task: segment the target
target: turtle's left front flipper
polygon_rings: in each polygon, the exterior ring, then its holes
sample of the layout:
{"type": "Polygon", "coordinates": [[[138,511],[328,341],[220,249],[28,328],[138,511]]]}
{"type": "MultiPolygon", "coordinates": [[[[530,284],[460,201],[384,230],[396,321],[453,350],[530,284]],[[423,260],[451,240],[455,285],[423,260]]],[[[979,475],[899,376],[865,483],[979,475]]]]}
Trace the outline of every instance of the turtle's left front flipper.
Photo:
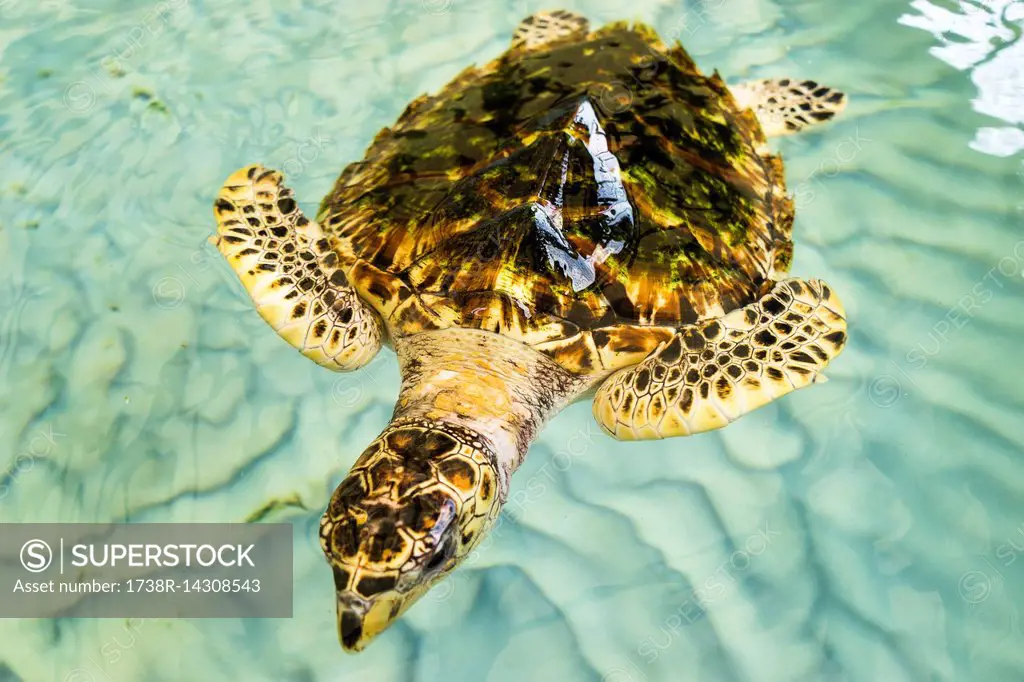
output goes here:
{"type": "Polygon", "coordinates": [[[820,372],[842,349],[846,340],[844,308],[830,288],[818,280],[789,279],[776,283],[770,292],[756,302],[733,311],[723,317],[681,327],[673,338],[636,366],[620,370],[606,379],[595,396],[593,407],[595,418],[608,433],[621,440],[654,439],[694,434],[723,427],[740,416],[794,390],[826,379],[820,372]]]}
{"type": "Polygon", "coordinates": [[[216,200],[214,210],[218,225],[217,235],[210,239],[232,267],[253,300],[260,314],[278,334],[318,364],[339,371],[355,370],[369,362],[381,347],[383,326],[377,314],[358,298],[339,266],[338,257],[318,224],[306,218],[296,204],[280,173],[254,165],[239,169],[227,179],[216,200]]]}

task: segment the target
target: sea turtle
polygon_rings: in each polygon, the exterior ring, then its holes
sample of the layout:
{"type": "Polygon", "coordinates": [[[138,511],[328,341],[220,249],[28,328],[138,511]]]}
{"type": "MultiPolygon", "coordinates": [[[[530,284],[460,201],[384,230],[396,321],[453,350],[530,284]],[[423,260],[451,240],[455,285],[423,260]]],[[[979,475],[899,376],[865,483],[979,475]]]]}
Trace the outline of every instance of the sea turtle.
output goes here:
{"type": "Polygon", "coordinates": [[[581,15],[557,11],[535,14],[521,22],[507,51],[483,67],[469,67],[434,96],[420,96],[374,138],[363,160],[346,166],[312,221],[302,214],[279,173],[254,164],[229,176],[214,204],[218,231],[211,239],[238,275],[265,321],[302,353],[334,371],[352,371],[368,363],[385,343],[396,352],[403,378],[393,418],[336,489],[321,521],[320,540],[334,574],[340,643],[358,652],[473,550],[495,520],[509,492],[510,479],[542,425],[566,404],[593,396],[593,414],[606,432],[622,440],[666,438],[717,429],[771,400],[825,378],[820,371],[844,348],[845,311],[833,291],[819,280],[782,279],[791,264],[793,207],[785,191],[782,161],[766,147],[766,136],[785,134],[831,118],[845,106],[845,94],[808,80],[765,80],[727,87],[718,74],[703,76],[680,44],[666,46],[649,26],[618,21],[593,32],[581,15]]]}

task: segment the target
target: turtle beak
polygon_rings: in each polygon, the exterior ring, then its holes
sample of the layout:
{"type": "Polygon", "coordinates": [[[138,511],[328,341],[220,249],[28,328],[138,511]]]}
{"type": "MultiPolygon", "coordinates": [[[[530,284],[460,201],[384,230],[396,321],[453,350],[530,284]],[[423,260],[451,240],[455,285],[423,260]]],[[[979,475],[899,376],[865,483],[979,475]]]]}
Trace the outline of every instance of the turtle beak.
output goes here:
{"type": "Polygon", "coordinates": [[[369,600],[349,591],[338,592],[337,601],[337,622],[339,639],[345,651],[355,653],[363,650],[370,641],[388,627],[404,610],[406,599],[398,593],[393,591],[382,593],[369,600]]]}
{"type": "Polygon", "coordinates": [[[363,617],[351,610],[344,610],[339,612],[338,624],[340,640],[345,651],[356,652],[361,651],[364,647],[366,642],[363,637],[363,617]]]}

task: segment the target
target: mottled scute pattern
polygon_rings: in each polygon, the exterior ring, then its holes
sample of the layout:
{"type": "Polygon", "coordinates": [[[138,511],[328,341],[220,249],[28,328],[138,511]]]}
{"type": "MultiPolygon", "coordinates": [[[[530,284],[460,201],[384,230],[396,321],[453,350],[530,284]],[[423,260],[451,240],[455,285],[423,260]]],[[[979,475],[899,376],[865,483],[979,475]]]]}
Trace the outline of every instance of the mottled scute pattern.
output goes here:
{"type": "Polygon", "coordinates": [[[845,93],[810,80],[800,81],[782,78],[754,81],[731,86],[732,93],[738,105],[751,108],[757,116],[766,134],[770,136],[778,136],[796,133],[808,126],[831,120],[845,108],[848,99],[845,93]]]}
{"type": "Polygon", "coordinates": [[[842,350],[846,340],[844,308],[829,287],[820,281],[790,279],[777,283],[769,293],[757,303],[732,312],[722,318],[681,327],[672,340],[638,366],[620,371],[605,381],[595,397],[592,410],[603,429],[620,440],[674,437],[717,429],[776,398],[823,379],[820,371],[842,350]]]}
{"type": "Polygon", "coordinates": [[[339,603],[339,636],[345,648],[357,650],[383,629],[431,586],[443,577],[476,546],[501,509],[494,452],[475,434],[451,424],[421,419],[397,419],[364,451],[335,493],[321,521],[320,542],[333,568],[339,603]],[[368,613],[361,622],[345,620],[345,609],[368,613]]]}
{"type": "Polygon", "coordinates": [[[383,327],[377,314],[361,301],[347,282],[336,253],[318,225],[303,216],[279,173],[254,165],[238,170],[227,179],[213,207],[219,230],[212,240],[237,274],[262,316],[274,330],[304,354],[323,366],[336,370],[353,370],[369,362],[380,347],[383,327]]]}
{"type": "Polygon", "coordinates": [[[681,46],[666,48],[650,28],[617,22],[577,40],[558,41],[550,47],[510,52],[482,67],[467,69],[436,95],[416,98],[392,127],[381,130],[362,161],[348,165],[321,206],[318,219],[353,269],[352,284],[382,314],[394,335],[459,325],[498,331],[567,358],[585,357],[586,367],[571,358],[566,367],[611,369],[633,359],[607,350],[598,331],[624,326],[678,325],[720,315],[755,300],[768,275],[789,268],[792,209],[785,192],[781,161],[765,152],[765,138],[752,112],[738,108],[719,76],[703,76],[681,46]]]}

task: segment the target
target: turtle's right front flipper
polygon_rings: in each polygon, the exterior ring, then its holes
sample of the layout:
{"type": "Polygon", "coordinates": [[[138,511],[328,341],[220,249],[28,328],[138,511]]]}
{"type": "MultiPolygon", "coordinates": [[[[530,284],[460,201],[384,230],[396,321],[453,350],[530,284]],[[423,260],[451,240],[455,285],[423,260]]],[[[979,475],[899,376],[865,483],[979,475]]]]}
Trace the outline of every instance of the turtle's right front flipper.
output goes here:
{"type": "Polygon", "coordinates": [[[226,180],[213,207],[218,224],[217,235],[211,239],[239,277],[261,315],[275,331],[305,355],[321,365],[337,371],[355,370],[369,362],[380,348],[383,326],[377,314],[359,299],[339,266],[338,257],[317,223],[306,218],[293,200],[291,190],[284,186],[280,173],[255,165],[237,171],[226,180]]]}

